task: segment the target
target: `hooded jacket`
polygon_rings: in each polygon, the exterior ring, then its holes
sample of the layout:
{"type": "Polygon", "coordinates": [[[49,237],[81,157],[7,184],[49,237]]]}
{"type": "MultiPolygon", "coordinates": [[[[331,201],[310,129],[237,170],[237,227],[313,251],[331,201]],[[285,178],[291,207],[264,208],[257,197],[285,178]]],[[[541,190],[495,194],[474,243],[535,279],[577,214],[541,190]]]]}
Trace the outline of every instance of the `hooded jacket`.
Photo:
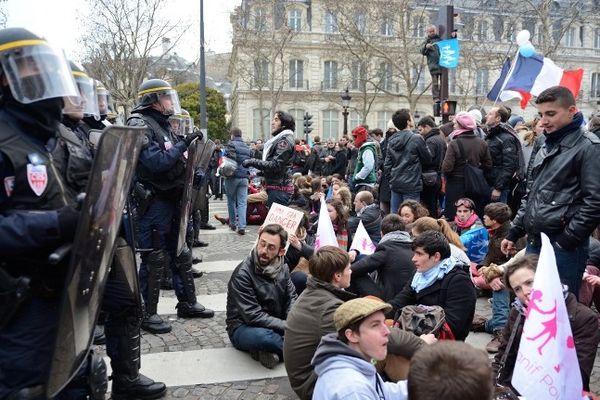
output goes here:
{"type": "Polygon", "coordinates": [[[386,158],[384,162],[384,169],[391,191],[399,193],[406,193],[421,192],[423,188],[422,179],[422,166],[431,163],[431,155],[423,138],[419,135],[411,131],[406,130],[395,133],[390,138],[386,148],[386,158]]]}
{"type": "Polygon", "coordinates": [[[377,244],[381,238],[380,228],[382,219],[381,215],[381,211],[378,205],[374,203],[366,206],[357,213],[357,216],[349,217],[348,225],[349,241],[351,242],[361,220],[364,227],[372,241],[377,244]]]}
{"type": "Polygon", "coordinates": [[[408,399],[406,381],[401,381],[397,383],[389,382],[384,382],[373,364],[363,358],[361,354],[339,340],[336,332],[323,337],[312,360],[318,379],[313,394],[312,400],[403,400],[408,399]]]}

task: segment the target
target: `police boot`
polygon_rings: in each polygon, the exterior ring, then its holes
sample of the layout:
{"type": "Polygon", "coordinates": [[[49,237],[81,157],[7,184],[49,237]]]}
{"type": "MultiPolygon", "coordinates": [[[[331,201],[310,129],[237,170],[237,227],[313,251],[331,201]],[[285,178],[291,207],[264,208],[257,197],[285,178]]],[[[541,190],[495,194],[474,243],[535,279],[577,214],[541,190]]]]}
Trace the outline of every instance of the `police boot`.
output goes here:
{"type": "Polygon", "coordinates": [[[169,258],[163,250],[152,250],[146,257],[146,263],[148,271],[148,279],[147,299],[145,306],[145,312],[141,327],[148,332],[156,334],[166,333],[170,332],[172,328],[169,322],[162,319],[157,313],[157,308],[160,292],[160,286],[163,270],[167,264],[169,258]]]}
{"type": "Polygon", "coordinates": [[[183,318],[212,318],[214,315],[214,311],[205,308],[204,306],[197,302],[191,261],[192,256],[190,250],[186,248],[175,260],[176,271],[182,283],[182,293],[176,293],[179,301],[176,307],[178,317],[183,318]]]}
{"type": "Polygon", "coordinates": [[[133,309],[123,311],[121,318],[108,321],[106,325],[107,347],[107,353],[111,360],[112,373],[111,378],[112,382],[112,400],[127,400],[140,399],[147,400],[161,398],[166,392],[166,384],[157,382],[139,373],[140,363],[140,320],[138,311],[133,309]]]}

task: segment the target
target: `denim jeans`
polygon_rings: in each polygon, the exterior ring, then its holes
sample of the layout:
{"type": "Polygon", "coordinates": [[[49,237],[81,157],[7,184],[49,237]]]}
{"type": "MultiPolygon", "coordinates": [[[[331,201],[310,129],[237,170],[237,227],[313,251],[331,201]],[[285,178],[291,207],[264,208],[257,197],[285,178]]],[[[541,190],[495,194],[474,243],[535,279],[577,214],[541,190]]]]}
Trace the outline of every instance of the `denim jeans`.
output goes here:
{"type": "Polygon", "coordinates": [[[290,193],[284,191],[269,189],[267,189],[267,194],[268,196],[266,204],[268,208],[274,203],[278,203],[284,206],[288,205],[291,197],[290,193]]]}
{"type": "MultiPolygon", "coordinates": [[[[584,273],[589,252],[589,240],[585,240],[581,245],[571,250],[566,250],[558,247],[554,241],[551,241],[555,254],[559,276],[562,283],[568,286],[568,290],[578,298],[583,274],[584,273]]],[[[529,243],[526,250],[527,253],[539,254],[541,249],[540,245],[529,243]]]]}
{"type": "MultiPolygon", "coordinates": [[[[510,189],[500,190],[500,196],[498,200],[491,200],[491,197],[490,197],[489,201],[492,202],[499,202],[507,204],[510,191],[510,189]]],[[[491,192],[490,191],[490,196],[491,196],[491,192]]],[[[494,190],[493,187],[492,190],[494,190]]]]}
{"type": "Polygon", "coordinates": [[[413,200],[420,201],[420,192],[401,193],[393,191],[391,191],[390,212],[395,214],[399,212],[399,206],[406,200],[413,200]]]}
{"type": "Polygon", "coordinates": [[[255,327],[244,325],[240,325],[233,333],[232,337],[230,338],[233,345],[236,349],[249,352],[262,351],[278,354],[280,361],[283,360],[283,336],[280,334],[270,329],[259,327],[255,327]]]}
{"type": "Polygon", "coordinates": [[[504,288],[504,289],[497,291],[492,291],[492,318],[486,321],[485,328],[488,333],[492,333],[497,330],[503,329],[507,321],[510,310],[510,295],[508,289],[504,288]]]}
{"type": "Polygon", "coordinates": [[[247,196],[248,196],[248,178],[240,178],[230,177],[225,179],[224,186],[227,197],[227,202],[230,225],[235,227],[237,219],[237,227],[240,229],[246,229],[247,196]]]}

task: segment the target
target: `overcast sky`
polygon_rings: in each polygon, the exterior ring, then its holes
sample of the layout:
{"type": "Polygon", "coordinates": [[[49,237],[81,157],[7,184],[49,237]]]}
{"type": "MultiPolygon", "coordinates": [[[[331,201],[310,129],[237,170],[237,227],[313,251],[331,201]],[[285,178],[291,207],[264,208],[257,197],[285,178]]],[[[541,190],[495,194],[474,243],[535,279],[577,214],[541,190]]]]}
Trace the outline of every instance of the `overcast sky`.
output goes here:
{"type": "MultiPolygon", "coordinates": [[[[78,61],[77,41],[83,30],[81,26],[81,17],[85,15],[86,0],[8,0],[1,6],[7,11],[8,17],[7,26],[12,27],[20,26],[31,30],[47,39],[51,42],[64,48],[68,56],[78,61]]],[[[231,51],[231,25],[228,17],[236,5],[240,4],[242,0],[204,0],[204,13],[206,49],[219,53],[231,51]]],[[[166,0],[169,18],[188,20],[192,24],[192,28],[188,30],[181,43],[175,50],[178,54],[191,61],[199,57],[199,20],[200,0],[166,0]]]]}

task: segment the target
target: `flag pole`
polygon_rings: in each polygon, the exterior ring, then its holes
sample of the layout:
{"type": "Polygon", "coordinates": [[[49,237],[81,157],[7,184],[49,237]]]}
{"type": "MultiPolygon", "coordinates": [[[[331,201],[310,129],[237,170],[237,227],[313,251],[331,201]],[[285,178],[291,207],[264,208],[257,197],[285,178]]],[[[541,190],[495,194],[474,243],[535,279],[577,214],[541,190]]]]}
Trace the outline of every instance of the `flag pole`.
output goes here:
{"type": "Polygon", "coordinates": [[[516,55],[513,61],[511,62],[511,66],[507,75],[496,97],[492,106],[493,107],[496,105],[501,94],[504,90],[508,81],[512,75],[513,72],[518,58],[519,56],[519,49],[517,49],[516,55]]]}

